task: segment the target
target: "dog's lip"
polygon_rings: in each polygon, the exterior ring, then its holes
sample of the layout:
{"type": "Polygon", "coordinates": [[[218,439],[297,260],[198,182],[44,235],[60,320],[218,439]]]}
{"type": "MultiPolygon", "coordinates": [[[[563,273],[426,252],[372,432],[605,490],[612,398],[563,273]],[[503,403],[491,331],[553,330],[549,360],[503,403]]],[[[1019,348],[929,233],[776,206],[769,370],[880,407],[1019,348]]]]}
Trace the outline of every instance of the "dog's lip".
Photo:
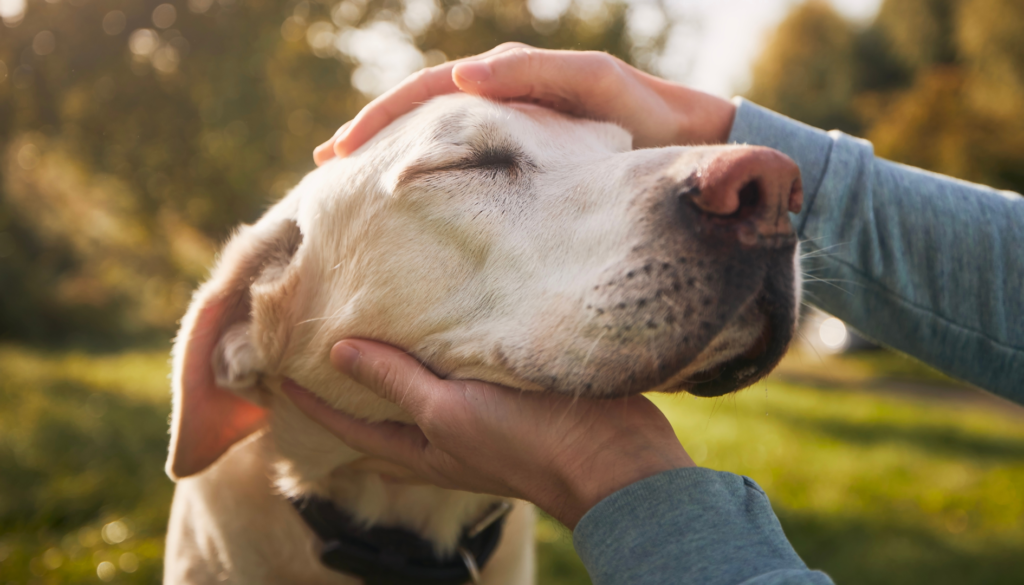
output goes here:
{"type": "Polygon", "coordinates": [[[770,324],[766,324],[761,333],[748,349],[742,353],[724,362],[699,371],[687,377],[687,382],[686,386],[688,390],[697,386],[712,382],[721,376],[725,370],[738,363],[748,364],[764,357],[768,350],[770,342],[770,324]]]}
{"type": "MultiPolygon", "coordinates": [[[[765,323],[760,334],[744,352],[724,362],[689,375],[682,389],[697,396],[719,396],[746,386],[762,377],[773,368],[782,352],[773,352],[773,343],[780,332],[776,331],[772,323],[774,319],[768,318],[765,323]],[[777,359],[772,359],[771,353],[778,353],[777,359]]],[[[768,310],[763,305],[761,310],[768,310]]],[[[782,345],[789,345],[784,340],[782,345]]]]}

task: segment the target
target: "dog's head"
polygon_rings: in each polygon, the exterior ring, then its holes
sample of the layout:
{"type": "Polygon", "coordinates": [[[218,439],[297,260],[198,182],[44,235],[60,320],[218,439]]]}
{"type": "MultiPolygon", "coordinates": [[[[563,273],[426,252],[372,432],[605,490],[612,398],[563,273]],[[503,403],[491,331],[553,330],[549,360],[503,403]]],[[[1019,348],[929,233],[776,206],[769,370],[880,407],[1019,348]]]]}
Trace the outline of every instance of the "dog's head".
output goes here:
{"type": "Polygon", "coordinates": [[[235,441],[263,424],[268,409],[286,408],[272,381],[289,376],[337,407],[367,418],[405,418],[401,410],[343,377],[328,364],[329,349],[339,338],[358,337],[380,340],[407,349],[441,376],[482,379],[518,388],[596,397],[616,397],[648,391],[682,391],[714,397],[749,385],[767,373],[783,355],[793,333],[799,290],[795,267],[797,242],[787,214],[800,206],[800,178],[795,163],[767,148],[724,146],[631,150],[631,136],[616,125],[574,119],[535,106],[498,104],[467,96],[438,98],[391,125],[356,154],[318,168],[253,226],[243,227],[227,245],[210,281],[197,291],[175,347],[175,408],[170,471],[179,477],[203,469],[235,441]]]}

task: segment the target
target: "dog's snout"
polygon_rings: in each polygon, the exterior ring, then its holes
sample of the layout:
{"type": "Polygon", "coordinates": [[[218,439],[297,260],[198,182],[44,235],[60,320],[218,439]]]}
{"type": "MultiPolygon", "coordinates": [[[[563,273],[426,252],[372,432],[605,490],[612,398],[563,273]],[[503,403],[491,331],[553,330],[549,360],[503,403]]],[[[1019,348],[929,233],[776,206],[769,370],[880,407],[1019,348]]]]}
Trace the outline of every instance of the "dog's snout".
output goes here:
{"type": "Polygon", "coordinates": [[[792,234],[792,229],[785,215],[786,211],[798,212],[802,204],[802,188],[799,168],[793,160],[780,152],[769,148],[745,146],[725,150],[714,155],[689,182],[682,195],[689,198],[709,222],[719,226],[734,226],[742,242],[750,239],[750,243],[775,236],[792,234]]]}

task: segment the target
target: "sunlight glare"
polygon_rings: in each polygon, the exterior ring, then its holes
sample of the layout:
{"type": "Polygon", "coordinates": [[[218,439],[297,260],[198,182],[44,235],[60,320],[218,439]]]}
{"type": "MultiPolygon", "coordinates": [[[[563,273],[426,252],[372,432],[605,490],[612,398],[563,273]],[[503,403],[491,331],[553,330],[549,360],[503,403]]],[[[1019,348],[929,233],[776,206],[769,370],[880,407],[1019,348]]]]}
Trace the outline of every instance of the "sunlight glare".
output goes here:
{"type": "Polygon", "coordinates": [[[822,343],[829,348],[835,350],[841,350],[847,341],[849,336],[845,324],[840,320],[833,317],[823,320],[819,327],[819,337],[822,343]]]}

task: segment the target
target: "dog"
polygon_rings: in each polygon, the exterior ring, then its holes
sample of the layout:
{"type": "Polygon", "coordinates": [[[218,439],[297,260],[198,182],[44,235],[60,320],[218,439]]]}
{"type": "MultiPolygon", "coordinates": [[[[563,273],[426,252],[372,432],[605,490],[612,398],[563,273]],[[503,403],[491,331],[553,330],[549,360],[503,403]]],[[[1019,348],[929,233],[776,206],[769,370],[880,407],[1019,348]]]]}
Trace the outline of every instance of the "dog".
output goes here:
{"type": "MultiPolygon", "coordinates": [[[[800,174],[794,162],[775,150],[748,146],[673,147],[633,150],[631,134],[614,124],[573,118],[538,106],[456,95],[436,98],[390,125],[349,158],[331,161],[309,174],[254,225],[241,227],[224,248],[210,279],[196,291],[173,348],[174,403],[167,473],[177,482],[166,545],[165,583],[373,583],[375,579],[324,564],[337,547],[307,515],[309,502],[335,510],[352,532],[424,541],[436,557],[466,568],[466,581],[514,585],[534,582],[532,509],[514,501],[485,565],[463,548],[469,526],[482,522],[486,530],[504,510],[500,497],[388,482],[379,474],[350,467],[363,456],[304,416],[279,389],[287,376],[334,407],[364,419],[412,422],[408,414],[332,369],[328,349],[341,338],[370,338],[406,349],[441,377],[484,380],[523,390],[613,398],[656,390],[715,397],[749,385],[767,374],[783,355],[793,334],[800,294],[797,241],[787,214],[801,206],[800,174]]],[[[402,564],[392,549],[374,562],[402,564]]],[[[378,582],[405,582],[393,575],[378,582]]]]}

